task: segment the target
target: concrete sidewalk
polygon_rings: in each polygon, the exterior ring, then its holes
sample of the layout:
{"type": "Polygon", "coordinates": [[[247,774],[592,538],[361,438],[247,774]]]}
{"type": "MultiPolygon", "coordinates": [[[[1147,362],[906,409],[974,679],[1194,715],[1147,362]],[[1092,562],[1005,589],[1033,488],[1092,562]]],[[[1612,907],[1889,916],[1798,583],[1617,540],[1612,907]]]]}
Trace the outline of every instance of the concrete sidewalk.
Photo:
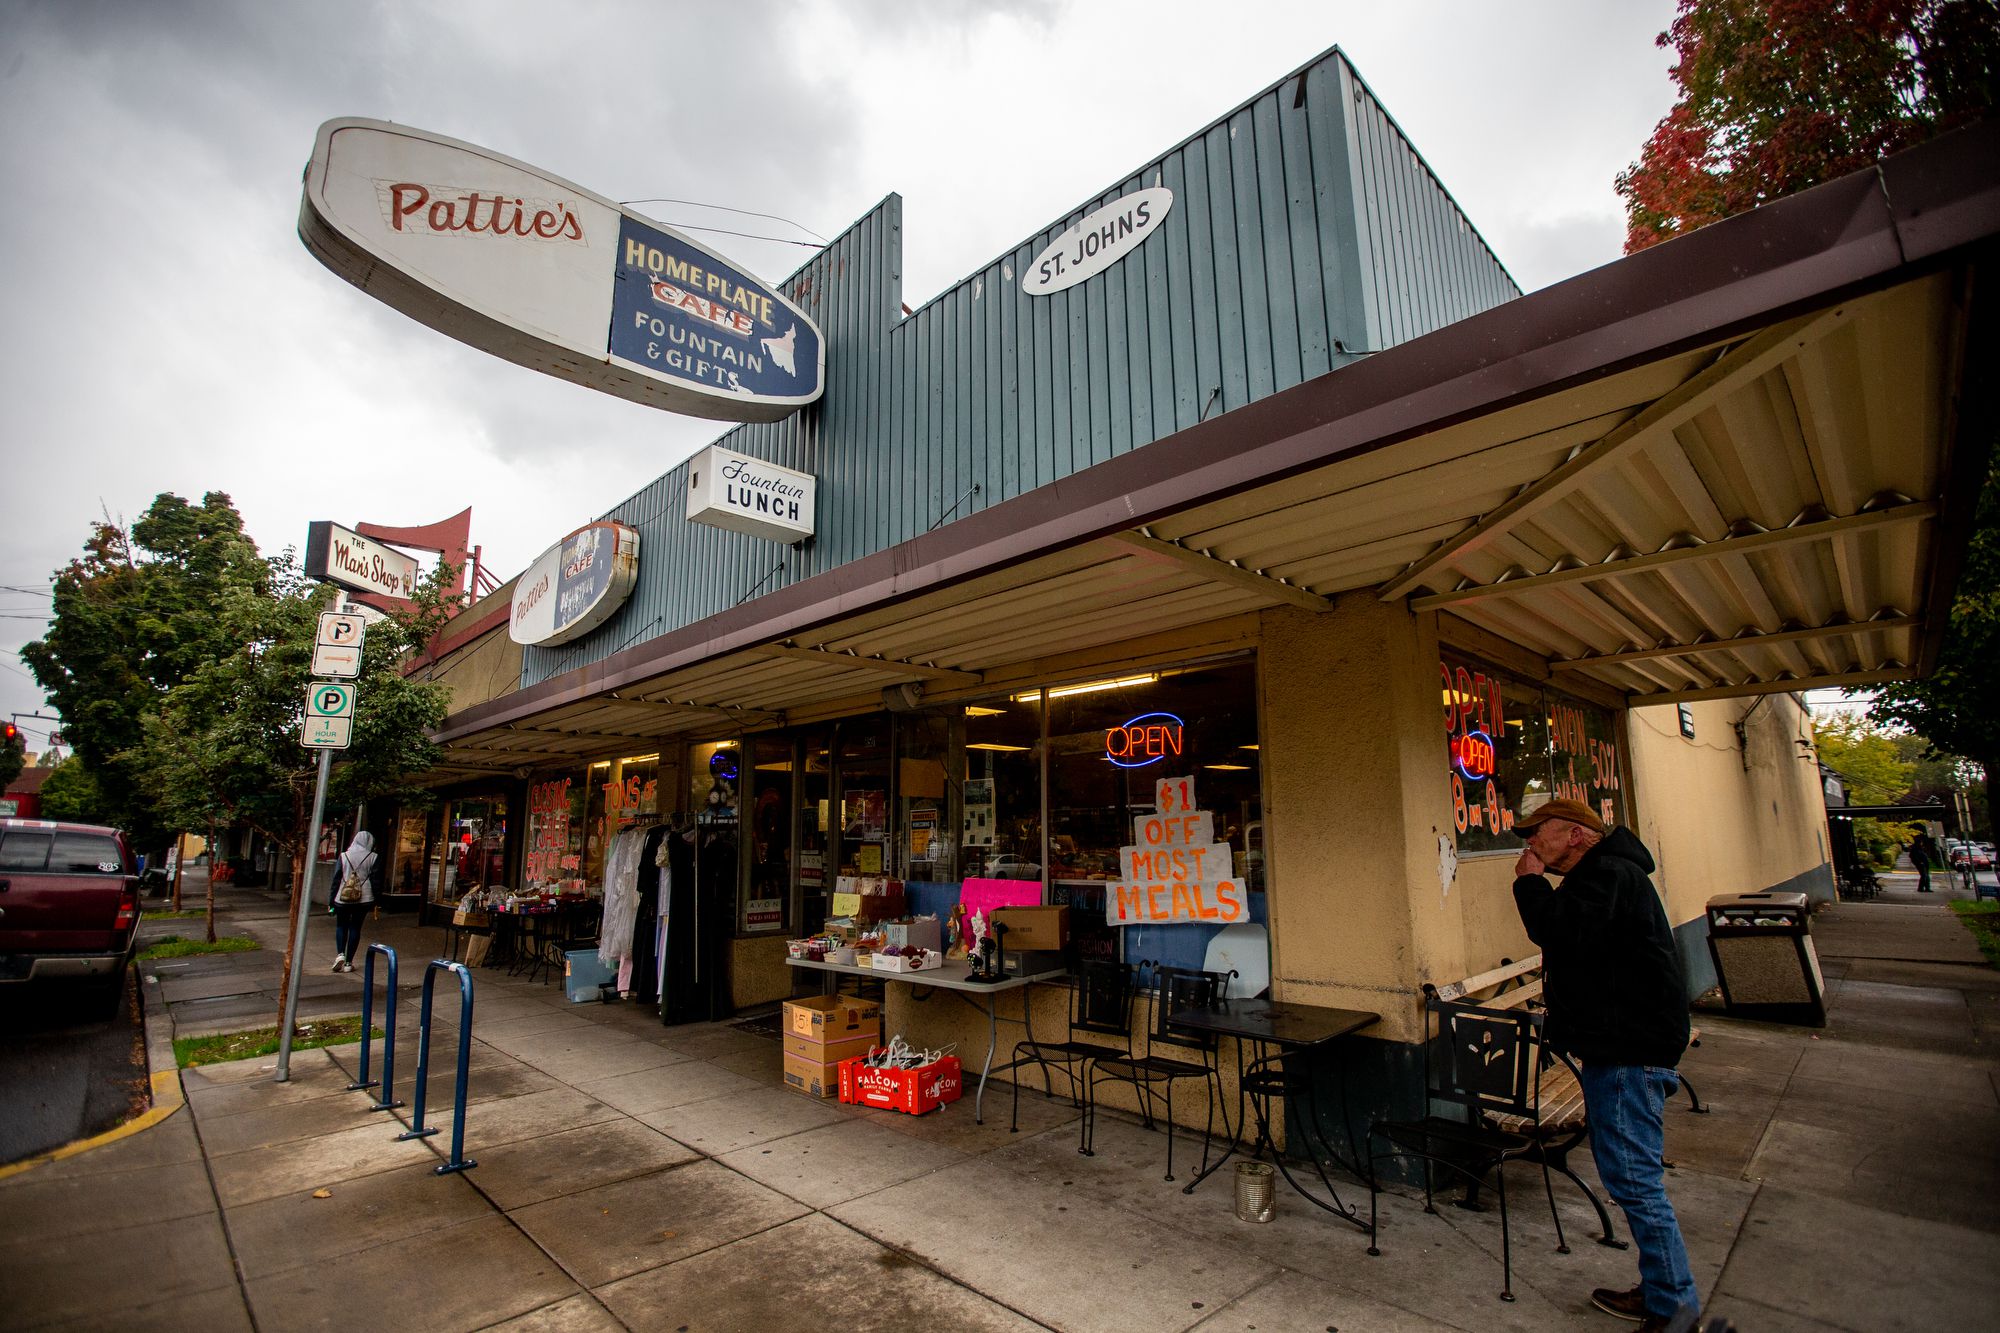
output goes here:
{"type": "MultiPolygon", "coordinates": [[[[1162,1180],[1163,1138],[1122,1117],[1103,1116],[1095,1158],[1077,1156],[1075,1116],[1064,1102],[1024,1098],[1022,1133],[1008,1134],[1003,1100],[980,1127],[968,1099],[923,1119],[815,1102],[778,1086],[779,1042],[737,1024],[666,1028],[632,1005],[567,1005],[556,987],[479,972],[463,1175],[433,1173],[447,1149],[456,1043],[456,990],[439,996],[426,1120],[448,1131],[429,1140],[396,1141],[412,1111],[370,1112],[371,1093],[349,1091],[359,1047],[297,1053],[291,1083],[273,1084],[270,1059],[184,1072],[186,1107],[141,1133],[0,1182],[0,1282],[11,1327],[248,1328],[790,1329],[803,1327],[1127,1330],[1617,1330],[1624,1325],[1587,1307],[1589,1288],[1635,1281],[1633,1256],[1589,1243],[1590,1211],[1572,1191],[1558,1193],[1573,1252],[1559,1256],[1535,1169],[1513,1167],[1515,1304],[1499,1302],[1499,1218],[1385,1195],[1381,1258],[1367,1257],[1365,1236],[1281,1192],[1273,1224],[1236,1222],[1226,1172],[1190,1196],[1162,1180]]],[[[1709,1306],[1746,1330],[1990,1328],[2000,1293],[2000,981],[1940,905],[1882,900],[1830,909],[1814,921],[1833,1011],[1825,1032],[1708,1017],[1684,1068],[1713,1113],[1697,1117],[1681,1099],[1669,1114],[1670,1185],[1709,1306]]],[[[180,969],[147,986],[149,1035],[157,1052],[173,1027],[211,1026],[232,1006],[270,1022],[276,961],[249,955],[241,971],[180,969]]],[[[410,1099],[416,1052],[414,988],[440,935],[389,920],[369,927],[404,957],[396,1097],[410,1099]]],[[[360,976],[328,975],[330,925],[316,917],[309,952],[315,1007],[357,1009],[360,976]]],[[[283,908],[238,891],[226,916],[262,931],[283,908]]]]}

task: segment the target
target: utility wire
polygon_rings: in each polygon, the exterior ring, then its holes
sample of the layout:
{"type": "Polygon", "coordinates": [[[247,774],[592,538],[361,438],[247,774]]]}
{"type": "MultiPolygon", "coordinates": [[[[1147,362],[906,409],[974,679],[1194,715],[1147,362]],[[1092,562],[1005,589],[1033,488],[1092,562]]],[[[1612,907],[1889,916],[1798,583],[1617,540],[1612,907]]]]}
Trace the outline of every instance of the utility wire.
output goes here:
{"type": "MultiPolygon", "coordinates": [[[[827,239],[802,224],[783,216],[692,200],[664,198],[646,198],[620,201],[621,205],[660,203],[708,208],[776,221],[792,226],[818,240],[821,245],[831,244],[827,239]]],[[[728,234],[749,235],[746,233],[730,233],[728,234]]],[[[801,242],[790,242],[796,244],[805,244],[801,242]]],[[[780,239],[765,237],[761,239],[780,239]]]]}

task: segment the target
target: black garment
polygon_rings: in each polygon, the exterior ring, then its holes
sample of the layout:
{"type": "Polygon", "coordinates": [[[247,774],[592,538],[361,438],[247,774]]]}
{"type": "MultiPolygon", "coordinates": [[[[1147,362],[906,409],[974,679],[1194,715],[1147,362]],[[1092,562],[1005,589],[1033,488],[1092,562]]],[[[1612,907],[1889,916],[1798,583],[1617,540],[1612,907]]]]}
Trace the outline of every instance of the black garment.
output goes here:
{"type": "Polygon", "coordinates": [[[659,907],[659,889],[662,872],[656,861],[658,851],[667,834],[666,826],[660,824],[647,832],[642,843],[637,882],[638,908],[635,922],[631,956],[633,960],[632,988],[636,1002],[653,1005],[657,1000],[656,987],[657,958],[656,945],[656,924],[659,907]]]}
{"type": "Polygon", "coordinates": [[[1685,980],[1679,952],[1658,895],[1648,876],[1655,866],[1651,853],[1622,825],[1591,847],[1566,875],[1558,892],[1544,875],[1520,876],[1513,884],[1517,907],[1530,938],[1542,948],[1550,1044],[1588,1063],[1675,1067],[1688,1044],[1690,1027],[1685,980]]]}

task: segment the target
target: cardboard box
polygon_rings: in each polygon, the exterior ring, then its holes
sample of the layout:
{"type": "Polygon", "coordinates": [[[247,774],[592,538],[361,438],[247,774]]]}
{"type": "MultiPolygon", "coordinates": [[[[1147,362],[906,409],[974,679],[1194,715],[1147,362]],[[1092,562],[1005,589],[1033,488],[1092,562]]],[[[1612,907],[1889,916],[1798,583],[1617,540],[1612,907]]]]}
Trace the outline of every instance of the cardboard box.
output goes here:
{"type": "Polygon", "coordinates": [[[860,1035],[831,1042],[819,1042],[812,1039],[787,1033],[782,1039],[783,1053],[806,1062],[828,1065],[858,1056],[865,1056],[869,1050],[881,1044],[879,1024],[873,1029],[860,1035]]]}
{"type": "Polygon", "coordinates": [[[853,996],[833,995],[787,1001],[784,1007],[786,1032],[822,1043],[850,1038],[867,1033],[879,1033],[880,1007],[878,1002],[853,996]]]}
{"type": "Polygon", "coordinates": [[[842,1103],[874,1106],[920,1115],[961,1098],[963,1084],[960,1062],[955,1056],[947,1056],[932,1064],[912,1069],[869,1068],[862,1057],[848,1059],[838,1066],[838,1092],[842,1103]]]}
{"type": "Polygon", "coordinates": [[[460,906],[454,910],[452,921],[455,926],[466,927],[489,927],[491,923],[490,911],[460,906]]]}
{"type": "Polygon", "coordinates": [[[597,948],[564,952],[564,980],[565,998],[572,1003],[596,1002],[603,998],[602,987],[616,982],[617,968],[602,963],[597,948]]]}
{"type": "Polygon", "coordinates": [[[783,1057],[783,1082],[786,1087],[816,1098],[834,1098],[839,1094],[840,1064],[825,1064],[786,1053],[783,1057]]]}
{"type": "Polygon", "coordinates": [[[873,955],[872,969],[879,972],[912,973],[924,970],[934,970],[942,965],[943,955],[935,950],[928,950],[920,956],[899,955],[880,953],[873,955]]]}
{"type": "Polygon", "coordinates": [[[891,921],[883,923],[884,944],[892,946],[915,946],[931,950],[941,950],[943,946],[941,921],[934,917],[925,917],[906,921],[891,921]]]}
{"type": "Polygon", "coordinates": [[[1003,945],[1008,952],[1037,950],[1060,951],[1068,946],[1068,905],[1051,906],[1015,906],[995,908],[992,920],[1007,927],[1003,945]]]}

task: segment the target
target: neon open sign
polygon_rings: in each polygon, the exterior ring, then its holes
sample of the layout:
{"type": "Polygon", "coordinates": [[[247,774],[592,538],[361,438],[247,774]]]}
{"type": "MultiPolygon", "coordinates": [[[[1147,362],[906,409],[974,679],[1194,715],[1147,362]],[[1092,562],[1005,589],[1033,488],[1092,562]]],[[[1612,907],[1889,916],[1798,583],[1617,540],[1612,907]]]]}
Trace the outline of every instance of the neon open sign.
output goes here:
{"type": "Polygon", "coordinates": [[[1453,738],[1451,742],[1452,760],[1464,777],[1470,780],[1484,780],[1492,777],[1496,771],[1496,751],[1491,739],[1484,731],[1472,730],[1453,738]]]}
{"type": "Polygon", "coordinates": [[[1106,758],[1114,765],[1125,768],[1140,768],[1183,754],[1184,723],[1178,716],[1162,711],[1135,716],[1124,723],[1107,729],[1105,735],[1106,758]]]}

